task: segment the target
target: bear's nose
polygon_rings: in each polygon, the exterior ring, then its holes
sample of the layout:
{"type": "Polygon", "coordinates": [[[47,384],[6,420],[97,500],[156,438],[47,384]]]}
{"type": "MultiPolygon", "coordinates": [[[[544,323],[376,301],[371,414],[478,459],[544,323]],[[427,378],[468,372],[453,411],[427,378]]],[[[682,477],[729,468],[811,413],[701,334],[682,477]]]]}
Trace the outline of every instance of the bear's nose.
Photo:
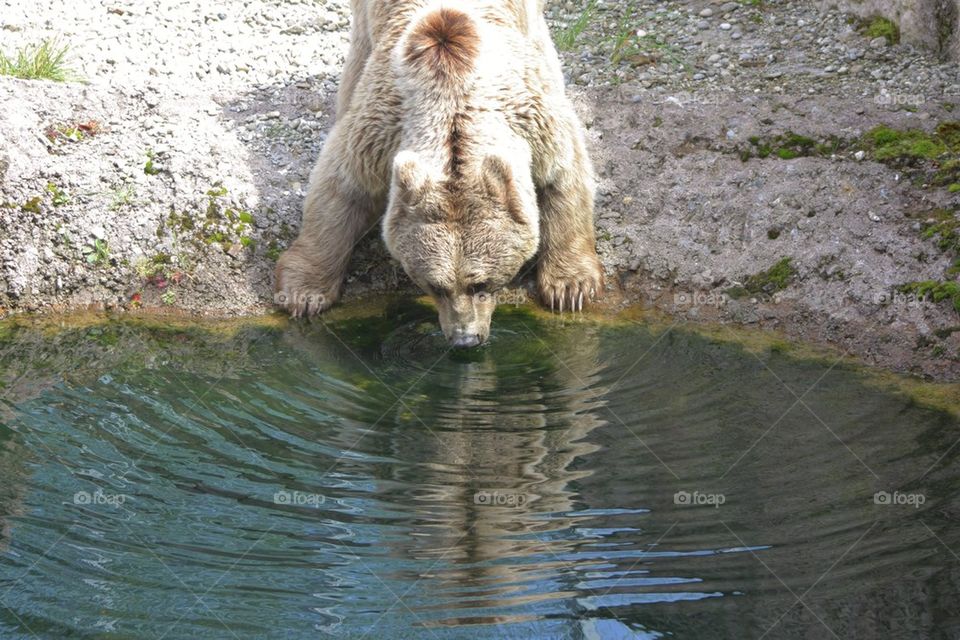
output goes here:
{"type": "Polygon", "coordinates": [[[451,343],[454,348],[470,348],[478,346],[481,343],[479,334],[462,334],[454,336],[451,340],[451,343]]]}

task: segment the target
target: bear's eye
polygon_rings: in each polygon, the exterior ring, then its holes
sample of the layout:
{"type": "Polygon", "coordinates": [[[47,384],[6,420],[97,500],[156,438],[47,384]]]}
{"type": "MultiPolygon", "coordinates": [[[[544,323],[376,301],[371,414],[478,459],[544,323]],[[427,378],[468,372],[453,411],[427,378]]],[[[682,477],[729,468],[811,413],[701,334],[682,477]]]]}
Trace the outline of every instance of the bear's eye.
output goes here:
{"type": "Polygon", "coordinates": [[[493,285],[489,282],[483,282],[468,286],[467,291],[468,295],[475,295],[485,293],[493,293],[493,285]]]}

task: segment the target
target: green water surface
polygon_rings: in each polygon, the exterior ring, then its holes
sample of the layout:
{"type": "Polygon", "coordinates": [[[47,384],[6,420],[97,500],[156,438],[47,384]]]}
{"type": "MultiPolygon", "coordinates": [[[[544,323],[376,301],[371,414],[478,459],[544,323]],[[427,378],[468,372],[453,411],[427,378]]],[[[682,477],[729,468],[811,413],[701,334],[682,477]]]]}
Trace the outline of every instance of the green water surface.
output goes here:
{"type": "Polygon", "coordinates": [[[498,312],[490,345],[470,352],[449,351],[430,308],[396,305],[361,317],[277,326],[154,326],[128,321],[82,324],[57,330],[7,327],[0,335],[0,638],[583,638],[960,638],[959,422],[955,417],[869,383],[866,374],[836,362],[795,358],[778,350],[753,351],[678,327],[541,318],[517,309],[498,312]]]}

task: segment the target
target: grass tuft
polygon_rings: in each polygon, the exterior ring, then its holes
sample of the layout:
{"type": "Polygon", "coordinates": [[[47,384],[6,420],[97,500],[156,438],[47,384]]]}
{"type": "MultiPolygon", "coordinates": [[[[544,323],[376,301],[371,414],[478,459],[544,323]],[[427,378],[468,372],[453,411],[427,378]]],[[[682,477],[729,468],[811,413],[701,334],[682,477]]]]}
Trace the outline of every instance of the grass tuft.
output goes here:
{"type": "Polygon", "coordinates": [[[896,23],[888,19],[881,17],[876,17],[865,26],[866,34],[871,38],[884,37],[890,45],[899,43],[900,39],[900,30],[896,23]]]}
{"type": "Polygon", "coordinates": [[[568,51],[573,49],[577,41],[590,24],[594,17],[596,12],[596,0],[590,0],[578,18],[571,24],[557,33],[555,39],[557,48],[562,51],[568,51]]]}
{"type": "Polygon", "coordinates": [[[23,47],[17,51],[15,57],[8,57],[4,52],[0,51],[0,74],[27,80],[41,79],[62,82],[79,79],[66,62],[69,46],[60,46],[56,40],[44,40],[41,44],[23,47]]]}

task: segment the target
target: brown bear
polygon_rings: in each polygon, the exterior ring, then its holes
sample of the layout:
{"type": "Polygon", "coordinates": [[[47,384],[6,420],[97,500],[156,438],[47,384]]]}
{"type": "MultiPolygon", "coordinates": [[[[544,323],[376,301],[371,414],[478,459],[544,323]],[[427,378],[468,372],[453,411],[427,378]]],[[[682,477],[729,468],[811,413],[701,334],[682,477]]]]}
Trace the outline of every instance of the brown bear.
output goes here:
{"type": "Polygon", "coordinates": [[[582,309],[584,300],[602,294],[603,272],[596,253],[593,220],[593,174],[581,125],[565,93],[558,57],[542,14],[542,0],[480,0],[456,3],[433,0],[353,0],[352,42],[338,96],[337,119],[311,176],[299,237],[281,257],[276,268],[276,301],[296,316],[321,313],[338,299],[353,246],[381,216],[384,244],[414,282],[436,301],[444,334],[454,346],[471,347],[487,340],[497,291],[512,281],[525,263],[538,254],[538,289],[544,301],[560,311],[582,309]]]}

